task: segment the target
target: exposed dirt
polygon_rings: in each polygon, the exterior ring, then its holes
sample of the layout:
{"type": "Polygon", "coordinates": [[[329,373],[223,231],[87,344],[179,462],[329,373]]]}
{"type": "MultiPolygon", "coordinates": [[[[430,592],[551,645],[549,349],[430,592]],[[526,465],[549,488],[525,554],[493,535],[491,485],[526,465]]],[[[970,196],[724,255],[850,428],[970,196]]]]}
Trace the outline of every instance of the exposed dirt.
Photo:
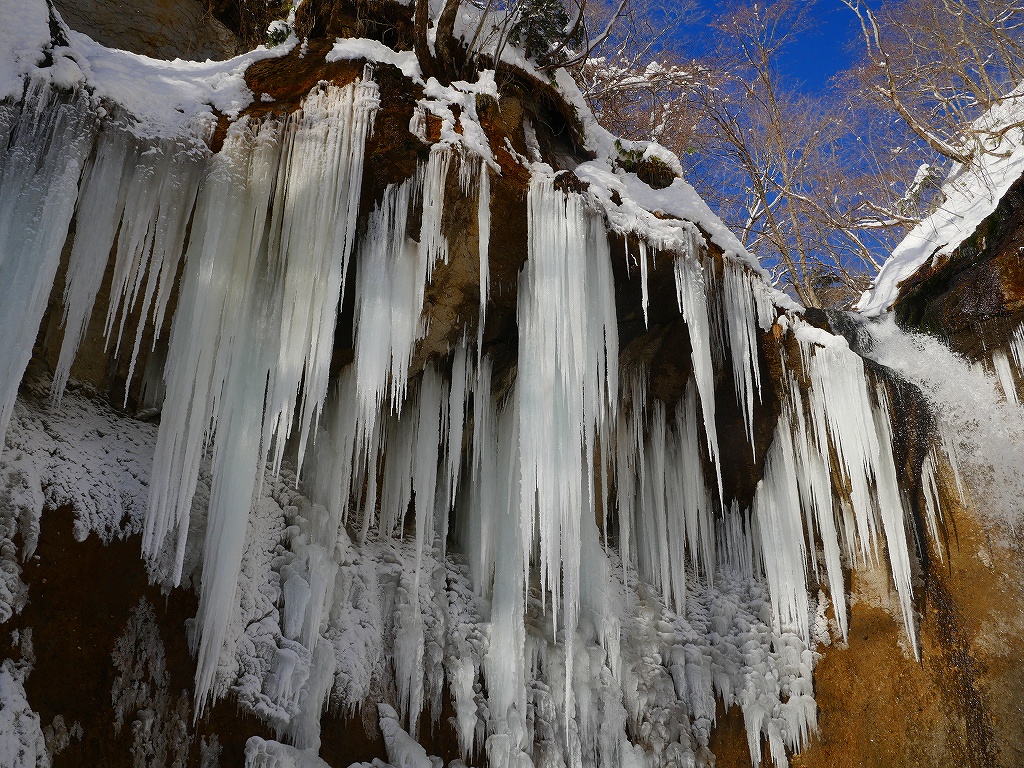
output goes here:
{"type": "MultiPolygon", "coordinates": [[[[24,577],[29,586],[30,602],[21,615],[12,620],[10,629],[31,627],[36,664],[26,683],[27,699],[40,716],[44,728],[61,714],[69,728],[75,721],[81,724],[85,735],[56,756],[53,766],[133,766],[131,720],[115,735],[111,692],[116,674],[111,657],[115,643],[124,632],[133,608],[144,595],[155,608],[171,677],[169,690],[174,697],[185,691],[191,700],[191,675],[195,669],[185,641],[185,621],[195,614],[196,603],[192,593],[177,589],[167,598],[149,584],[140,557],[140,544],[137,538],[114,542],[105,548],[94,536],[77,543],[72,534],[73,513],[69,507],[44,513],[37,554],[24,567],[24,577]]],[[[245,739],[254,734],[270,736],[262,722],[242,717],[230,702],[222,702],[211,710],[209,721],[199,724],[191,750],[198,762],[199,738],[217,734],[225,765],[242,764],[245,739]]]]}
{"type": "Polygon", "coordinates": [[[836,768],[910,766],[933,767],[959,766],[1017,768],[1024,763],[1024,729],[1020,703],[1024,694],[1024,661],[1017,650],[1024,625],[1024,590],[1021,585],[1022,559],[1019,548],[1007,534],[988,534],[975,510],[961,508],[946,474],[940,478],[945,504],[948,537],[940,560],[936,542],[929,542],[931,567],[917,593],[923,594],[920,633],[922,662],[913,661],[885,569],[854,572],[849,649],[828,648],[815,670],[815,689],[819,710],[820,733],[793,762],[794,766],[827,766],[836,768]]]}

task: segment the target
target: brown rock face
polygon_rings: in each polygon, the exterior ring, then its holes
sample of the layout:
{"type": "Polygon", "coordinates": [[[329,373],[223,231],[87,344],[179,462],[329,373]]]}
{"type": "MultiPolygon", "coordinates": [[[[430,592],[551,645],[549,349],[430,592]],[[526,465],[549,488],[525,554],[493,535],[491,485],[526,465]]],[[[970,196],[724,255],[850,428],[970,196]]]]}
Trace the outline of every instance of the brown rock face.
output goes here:
{"type": "MultiPolygon", "coordinates": [[[[1024,664],[1016,651],[1024,626],[1021,548],[992,542],[978,521],[979,499],[959,506],[949,478],[942,477],[947,539],[928,545],[915,589],[920,598],[922,663],[914,661],[884,567],[853,575],[849,646],[827,648],[815,674],[821,730],[795,766],[1019,766],[1024,764],[1024,731],[1018,705],[1024,698],[1024,664]]],[[[272,734],[258,721],[241,718],[230,701],[220,703],[199,725],[192,724],[192,662],[183,625],[197,610],[192,594],[181,589],[166,598],[147,584],[134,539],[102,550],[95,540],[73,543],[64,510],[46,514],[38,559],[25,568],[32,602],[11,627],[33,627],[38,666],[27,681],[29,699],[47,725],[57,716],[82,723],[87,737],[59,754],[54,765],[130,765],[133,761],[130,727],[115,734],[110,697],[116,675],[111,656],[142,598],[152,606],[167,658],[167,716],[193,730],[187,764],[197,764],[216,735],[223,765],[240,765],[245,737],[272,734]]],[[[483,346],[495,362],[495,384],[500,389],[515,377],[517,360],[517,279],[527,256],[527,195],[530,173],[512,154],[527,155],[524,119],[536,127],[544,156],[565,172],[559,181],[571,190],[581,183],[570,171],[585,158],[572,112],[547,86],[511,70],[500,72],[501,102],[479,101],[476,107],[502,173],[491,175],[490,292],[483,346]]],[[[976,237],[943,263],[934,265],[906,283],[896,310],[901,323],[948,336],[961,351],[979,354],[987,334],[1002,341],[1024,313],[1024,283],[1017,255],[1024,244],[1024,184],[1018,183],[976,237]]],[[[410,9],[391,3],[306,2],[298,23],[312,35],[307,50],[252,66],[246,77],[257,98],[247,114],[259,120],[287,114],[322,80],[345,85],[361,73],[361,62],[325,63],[332,34],[368,34],[400,49],[412,47],[410,9]]],[[[621,361],[650,371],[651,395],[672,407],[682,396],[691,373],[691,339],[678,313],[669,254],[651,266],[649,320],[643,321],[639,269],[627,263],[625,241],[611,240],[621,361]]],[[[107,44],[162,57],[218,58],[237,51],[239,40],[190,0],[149,0],[132,6],[145,20],[98,0],[60,0],[66,21],[107,44]]],[[[449,260],[436,268],[424,302],[430,332],[419,342],[410,371],[414,377],[429,360],[442,365],[461,336],[474,336],[479,320],[477,201],[461,194],[453,163],[442,228],[450,243],[449,260]]],[[[717,423],[726,498],[750,506],[779,415],[783,352],[793,365],[792,339],[763,335],[758,362],[764,387],[754,415],[755,451],[750,450],[726,360],[716,368],[717,423]]],[[[374,74],[383,102],[367,149],[359,233],[387,185],[410,177],[430,147],[408,131],[416,100],[423,95],[393,67],[380,65],[374,74]]],[[[125,366],[104,344],[99,331],[107,296],[102,293],[74,374],[120,400],[128,387],[130,409],[138,387],[125,380],[125,366]]],[[[385,756],[381,740],[358,723],[330,714],[324,720],[322,757],[333,766],[385,756]]],[[[898,431],[897,460],[917,509],[925,416],[902,404],[894,389],[893,400],[906,416],[898,431]]],[[[721,711],[712,746],[721,767],[750,765],[741,718],[721,711]]],[[[269,4],[258,16],[246,15],[244,4],[223,0],[209,6],[250,43],[280,7],[269,4]]],[[[335,335],[334,373],[351,364],[355,255],[335,335]]],[[[422,728],[428,751],[453,759],[456,751],[452,729],[422,728]]],[[[59,282],[42,336],[44,352],[59,335],[59,282]]],[[[655,188],[672,182],[656,168],[640,177],[655,188]]],[[[428,122],[427,136],[437,139],[437,121],[428,122]]],[[[707,256],[720,273],[722,253],[707,256]]]]}
{"type": "MultiPolygon", "coordinates": [[[[946,515],[942,542],[935,542],[917,525],[918,541],[929,541],[914,591],[919,597],[921,662],[912,659],[885,581],[868,570],[853,573],[849,648],[828,648],[814,673],[821,734],[792,762],[795,766],[976,766],[980,768],[1024,765],[1024,729],[1020,716],[1024,675],[1019,639],[1024,628],[1024,592],[1021,588],[1022,559],[1019,532],[1004,530],[986,514],[986,499],[969,497],[963,504],[948,474],[938,479],[946,515]]],[[[903,328],[943,337],[953,350],[972,360],[988,362],[993,348],[1004,348],[1024,316],[1024,271],[1020,262],[1024,241],[1024,177],[1016,182],[977,231],[949,256],[933,259],[903,283],[893,312],[903,328]]],[[[896,437],[905,458],[905,476],[917,476],[921,458],[912,433],[919,430],[920,408],[897,408],[908,420],[896,437]]],[[[913,501],[919,510],[924,500],[916,486],[913,501]]]]}
{"type": "Polygon", "coordinates": [[[900,766],[941,767],[953,765],[1012,768],[1024,761],[1024,730],[1020,717],[1024,672],[1018,641],[1024,626],[1024,594],[1019,577],[1024,565],[1016,538],[997,543],[976,521],[978,510],[951,504],[942,562],[932,547],[933,565],[917,589],[921,597],[921,663],[911,658],[884,575],[869,570],[854,573],[849,648],[827,648],[814,673],[821,732],[808,749],[794,758],[793,765],[809,767],[900,766]]]}
{"type": "Polygon", "coordinates": [[[182,59],[199,61],[226,59],[243,52],[242,42],[225,25],[211,15],[198,0],[133,0],[126,2],[107,0],[56,0],[54,4],[67,24],[74,30],[83,32],[104,45],[162,59],[182,59]]]}
{"type": "Polygon", "coordinates": [[[902,284],[894,309],[898,321],[903,327],[944,337],[953,349],[977,361],[985,355],[985,350],[1005,343],[1024,315],[1024,177],[1013,185],[990,216],[984,220],[975,233],[948,256],[932,260],[902,284]]]}

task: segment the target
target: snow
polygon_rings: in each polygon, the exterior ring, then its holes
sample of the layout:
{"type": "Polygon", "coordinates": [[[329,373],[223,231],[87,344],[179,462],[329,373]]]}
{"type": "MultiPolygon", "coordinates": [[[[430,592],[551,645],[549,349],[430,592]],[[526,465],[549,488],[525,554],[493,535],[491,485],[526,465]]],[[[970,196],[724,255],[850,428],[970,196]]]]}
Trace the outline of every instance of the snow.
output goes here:
{"type": "Polygon", "coordinates": [[[34,668],[35,658],[32,649],[31,628],[20,633],[21,637],[14,643],[20,646],[20,660],[6,659],[0,664],[0,764],[13,768],[45,768],[50,765],[51,756],[47,751],[39,714],[32,710],[26,696],[25,683],[34,668]]]}
{"type": "Polygon", "coordinates": [[[25,0],[18,3],[5,3],[0,10],[0,101],[19,97],[23,92],[25,76],[35,71],[45,60],[44,50],[50,43],[49,13],[45,0],[25,0]]]}
{"type": "MultiPolygon", "coordinates": [[[[528,259],[519,277],[517,363],[513,376],[480,348],[489,290],[491,151],[474,112],[477,94],[498,95],[493,73],[483,72],[476,83],[423,81],[409,57],[368,41],[338,41],[332,58],[369,60],[363,78],[347,86],[319,85],[289,118],[235,119],[214,156],[198,144],[216,109],[235,115],[246,102],[242,58],[223,63],[151,62],[74,37],[48,77],[31,77],[17,135],[0,164],[0,226],[0,291],[9,326],[0,380],[5,438],[0,603],[8,615],[25,604],[17,558],[30,556],[43,504],[73,503],[80,520],[75,532],[108,538],[139,532],[156,581],[197,587],[201,604],[190,634],[197,657],[195,710],[229,694],[272,727],[277,740],[249,739],[247,767],[320,766],[320,718],[326,707],[379,718],[391,766],[422,768],[436,764],[416,741],[422,719],[437,725],[450,694],[460,751],[496,766],[713,764],[709,740],[718,701],[740,708],[755,762],[764,740],[777,767],[817,728],[811,675],[825,602],[808,594],[815,581],[827,587],[844,638],[847,630],[842,566],[878,558],[884,541],[908,636],[914,638],[910,552],[893,455],[889,405],[848,343],[806,324],[683,179],[657,191],[615,165],[614,143],[580,110],[596,158],[575,169],[589,191],[564,193],[535,146],[527,201],[528,259]],[[114,415],[66,383],[116,238],[107,338],[120,345],[127,311],[138,311],[160,329],[183,251],[184,265],[167,350],[150,356],[141,378],[166,385],[159,428],[114,415]],[[649,397],[646,371],[620,367],[610,236],[636,242],[646,321],[655,259],[671,257],[678,309],[691,335],[693,375],[674,407],[649,397]],[[380,101],[371,63],[393,63],[424,88],[415,115],[441,117],[442,135],[411,178],[386,188],[357,234],[364,146],[380,101]],[[424,302],[434,269],[450,252],[443,224],[453,172],[463,196],[477,195],[480,325],[441,357],[412,364],[425,328],[424,302]],[[792,333],[797,359],[784,358],[777,387],[781,413],[750,510],[723,496],[715,379],[731,376],[751,451],[761,382],[763,333],[792,333]],[[16,398],[74,212],[80,238],[70,248],[64,339],[50,403],[16,398]],[[353,361],[337,372],[330,366],[350,258],[355,260],[353,361]],[[50,83],[77,79],[121,105],[99,107],[84,90],[56,93],[50,83]]],[[[143,605],[119,653],[121,720],[142,706],[131,691],[144,665],[158,693],[165,669],[143,605]]],[[[999,366],[1021,365],[1024,331],[999,366]]],[[[555,78],[572,103],[583,100],[560,72],[555,78]]],[[[644,153],[675,167],[663,149],[645,144],[644,153]]],[[[926,500],[933,530],[941,513],[934,494],[926,500]]]]}
{"type": "Polygon", "coordinates": [[[247,740],[245,748],[245,768],[331,768],[328,763],[320,759],[317,755],[277,741],[264,739],[258,736],[252,736],[247,740]]]}
{"type": "Polygon", "coordinates": [[[30,381],[31,399],[16,401],[0,461],[0,617],[4,621],[24,606],[28,590],[20,580],[21,562],[31,557],[36,549],[43,510],[70,505],[75,511],[74,537],[82,541],[92,532],[105,542],[141,532],[156,427],[126,418],[78,391],[70,392],[58,409],[45,402],[44,383],[30,381]],[[21,548],[14,546],[15,537],[21,540],[21,548]]]}
{"type": "Polygon", "coordinates": [[[882,267],[871,286],[861,297],[855,308],[866,316],[875,317],[887,311],[896,300],[901,283],[931,260],[950,254],[975,232],[978,226],[991,214],[1010,187],[1024,172],[1024,129],[1019,127],[1024,96],[1024,85],[1009,94],[996,106],[976,121],[971,130],[978,133],[982,149],[970,166],[954,165],[940,191],[942,200],[937,209],[922,221],[898,244],[882,267]]]}
{"type": "Polygon", "coordinates": [[[411,51],[396,51],[380,42],[375,40],[364,38],[338,38],[326,58],[327,62],[362,60],[392,65],[398,68],[404,76],[418,84],[423,85],[424,81],[415,53],[411,51]]]}
{"type": "Polygon", "coordinates": [[[389,763],[396,768],[434,768],[423,747],[410,737],[408,733],[402,728],[398,720],[398,716],[394,709],[387,704],[382,703],[378,705],[380,717],[380,725],[383,736],[389,763]]]}
{"type": "Polygon", "coordinates": [[[27,0],[16,4],[8,3],[0,8],[0,99],[9,99],[20,95],[28,79],[44,79],[63,89],[87,84],[92,99],[116,104],[134,118],[132,129],[138,136],[146,138],[207,135],[216,123],[216,112],[235,118],[254,99],[244,80],[245,69],[256,61],[285,55],[291,48],[290,44],[267,50],[264,46],[229,60],[218,62],[163,61],[103,46],[58,22],[68,41],[68,46],[52,45],[47,4],[42,0],[27,0]],[[45,51],[52,57],[52,64],[47,67],[45,51]]]}
{"type": "Polygon", "coordinates": [[[136,118],[135,133],[150,138],[204,133],[212,130],[218,113],[234,119],[254,100],[253,95],[245,83],[244,72],[251,64],[264,59],[285,56],[293,47],[287,44],[270,49],[261,46],[252,51],[224,61],[191,62],[178,59],[165,61],[102,46],[83,34],[72,31],[68,36],[70,47],[54,51],[76,64],[96,97],[114,102],[136,118]]]}

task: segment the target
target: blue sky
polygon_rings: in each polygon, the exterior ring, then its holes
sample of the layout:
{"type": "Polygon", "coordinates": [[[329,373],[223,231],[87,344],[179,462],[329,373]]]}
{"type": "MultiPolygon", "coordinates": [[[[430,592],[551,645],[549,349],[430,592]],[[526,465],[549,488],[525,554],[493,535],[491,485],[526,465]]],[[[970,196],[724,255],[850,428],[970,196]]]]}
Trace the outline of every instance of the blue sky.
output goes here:
{"type": "MultiPolygon", "coordinates": [[[[811,28],[801,34],[797,41],[786,49],[779,63],[790,87],[799,87],[808,92],[819,92],[827,86],[829,78],[852,63],[853,55],[861,44],[861,30],[855,15],[839,0],[820,0],[810,9],[811,28]]],[[[698,47],[706,39],[703,22],[689,26],[685,35],[698,47]]],[[[700,0],[705,14],[705,21],[709,21],[721,8],[722,3],[715,0],[700,0]]]]}
{"type": "Polygon", "coordinates": [[[798,42],[787,49],[780,63],[787,75],[792,78],[791,85],[801,82],[805,91],[816,92],[826,87],[829,77],[851,65],[853,56],[849,45],[860,43],[861,30],[854,14],[838,0],[820,0],[811,12],[816,22],[811,29],[802,34],[798,42]]]}

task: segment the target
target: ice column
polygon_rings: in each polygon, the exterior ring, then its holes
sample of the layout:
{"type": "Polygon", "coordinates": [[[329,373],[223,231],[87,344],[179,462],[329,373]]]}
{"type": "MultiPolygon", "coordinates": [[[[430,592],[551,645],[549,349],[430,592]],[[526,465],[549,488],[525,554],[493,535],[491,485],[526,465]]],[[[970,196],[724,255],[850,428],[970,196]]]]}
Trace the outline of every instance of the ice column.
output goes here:
{"type": "Polygon", "coordinates": [[[714,371],[711,348],[712,343],[706,293],[703,278],[703,271],[695,252],[675,258],[674,264],[675,279],[678,305],[686,323],[690,336],[692,361],[695,379],[700,398],[702,417],[708,444],[708,451],[716,471],[719,498],[722,498],[722,482],[715,412],[714,371]]]}
{"type": "Polygon", "coordinates": [[[4,330],[0,337],[0,436],[6,432],[19,385],[27,367],[59,263],[78,193],[78,182],[92,144],[94,125],[89,94],[77,89],[69,93],[59,93],[44,79],[29,79],[17,118],[0,161],[0,187],[5,193],[0,199],[0,325],[4,330]]]}
{"type": "MultiPolygon", "coordinates": [[[[520,510],[521,541],[528,547],[538,533],[541,590],[550,597],[556,617],[560,609],[566,649],[567,719],[572,716],[573,645],[580,600],[580,560],[581,524],[593,522],[595,434],[614,416],[613,399],[616,393],[618,348],[608,241],[602,227],[597,226],[580,196],[558,191],[550,177],[532,180],[528,198],[528,260],[519,281],[519,366],[517,380],[521,491],[520,510]]],[[[524,568],[530,559],[524,552],[524,568]]]]}
{"type": "Polygon", "coordinates": [[[303,384],[303,424],[312,425],[326,396],[326,378],[354,218],[360,192],[362,147],[376,106],[376,86],[364,80],[342,89],[331,88],[311,94],[304,107],[310,112],[256,126],[240,120],[230,128],[223,149],[212,161],[198,197],[186,259],[186,269],[170,341],[166,366],[167,398],[157,443],[144,536],[144,550],[155,559],[169,533],[177,526],[177,548],[173,579],[180,579],[188,519],[200,462],[210,441],[214,441],[212,489],[208,514],[199,618],[197,700],[203,704],[211,687],[236,584],[250,508],[275,431],[280,450],[290,428],[300,380],[303,384]],[[317,201],[304,197],[312,187],[319,190],[317,201]],[[308,215],[322,215],[323,220],[309,221],[308,215]],[[300,208],[313,205],[312,214],[300,208]]]}
{"type": "Polygon", "coordinates": [[[724,259],[724,281],[721,287],[725,331],[730,345],[734,384],[737,400],[743,414],[752,451],[754,450],[753,424],[754,395],[760,400],[761,380],[758,346],[757,330],[767,331],[774,321],[775,313],[771,300],[765,293],[760,280],[753,279],[749,269],[727,255],[724,259]]]}

